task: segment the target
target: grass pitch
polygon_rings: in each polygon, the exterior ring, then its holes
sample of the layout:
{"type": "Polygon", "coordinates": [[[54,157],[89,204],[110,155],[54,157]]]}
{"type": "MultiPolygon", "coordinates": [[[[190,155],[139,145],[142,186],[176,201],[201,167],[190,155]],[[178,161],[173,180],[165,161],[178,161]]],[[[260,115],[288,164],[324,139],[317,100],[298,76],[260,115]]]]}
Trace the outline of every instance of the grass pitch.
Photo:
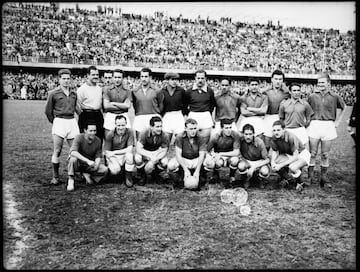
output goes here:
{"type": "MultiPolygon", "coordinates": [[[[76,190],[70,193],[65,190],[65,184],[50,187],[49,182],[52,176],[51,161],[52,146],[51,127],[44,114],[45,101],[4,101],[3,125],[3,187],[4,207],[3,212],[4,264],[5,268],[28,269],[222,269],[355,269],[355,149],[351,137],[347,134],[345,121],[351,112],[349,107],[338,130],[339,136],[333,144],[330,160],[329,176],[333,185],[333,189],[322,189],[314,185],[299,194],[293,190],[280,190],[269,187],[263,190],[254,188],[248,190],[251,212],[249,216],[241,216],[233,205],[222,203],[220,199],[221,185],[197,192],[171,189],[158,183],[129,189],[122,184],[108,183],[96,186],[77,184],[76,190]],[[18,213],[8,207],[14,204],[18,213]]],[[[69,149],[65,144],[61,158],[60,179],[66,181],[66,159],[69,149]]],[[[318,163],[315,170],[319,171],[318,163]]]]}

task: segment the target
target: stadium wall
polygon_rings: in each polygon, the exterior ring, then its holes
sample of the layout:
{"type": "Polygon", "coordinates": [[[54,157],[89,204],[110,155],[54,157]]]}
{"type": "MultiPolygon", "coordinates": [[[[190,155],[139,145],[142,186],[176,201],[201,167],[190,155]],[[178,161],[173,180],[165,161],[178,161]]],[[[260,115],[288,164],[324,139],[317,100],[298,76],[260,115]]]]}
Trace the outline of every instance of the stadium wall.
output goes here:
{"type": "MultiPolygon", "coordinates": [[[[86,68],[91,65],[79,64],[47,63],[40,63],[22,62],[20,63],[8,61],[3,61],[3,66],[2,64],[3,71],[6,70],[14,72],[33,72],[53,74],[62,68],[69,68],[74,74],[81,75],[86,75],[86,68]]],[[[246,80],[250,77],[256,77],[262,80],[270,81],[271,73],[243,71],[230,71],[210,70],[206,70],[208,77],[214,79],[224,77],[224,76],[229,77],[234,80],[246,80]]],[[[153,77],[163,79],[164,74],[169,71],[179,73],[182,79],[193,79],[195,70],[157,68],[156,68],[150,68],[153,72],[153,77]]],[[[288,73],[285,74],[287,83],[295,82],[316,84],[316,74],[294,74],[288,73]]],[[[121,69],[129,75],[137,78],[142,67],[111,66],[96,65],[100,72],[117,68],[121,69]]],[[[356,80],[355,76],[349,75],[331,75],[332,83],[339,84],[355,84],[356,80]]]]}

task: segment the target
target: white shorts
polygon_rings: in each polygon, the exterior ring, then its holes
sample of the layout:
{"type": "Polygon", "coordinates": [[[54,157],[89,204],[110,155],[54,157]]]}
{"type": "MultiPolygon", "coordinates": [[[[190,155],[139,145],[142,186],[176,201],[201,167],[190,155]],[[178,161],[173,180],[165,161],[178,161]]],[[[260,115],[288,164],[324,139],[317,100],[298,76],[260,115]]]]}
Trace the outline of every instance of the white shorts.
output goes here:
{"type": "MultiPolygon", "coordinates": [[[[301,152],[300,152],[298,157],[304,160],[308,166],[310,163],[310,159],[311,155],[309,151],[306,149],[305,149],[301,152]]],[[[287,157],[287,158],[291,157],[287,154],[282,154],[282,155],[287,157]]]]}
{"type": "Polygon", "coordinates": [[[308,136],[315,139],[319,139],[323,141],[328,141],[337,138],[337,134],[334,121],[333,121],[312,120],[310,123],[309,127],[307,129],[308,136]]]}
{"type": "Polygon", "coordinates": [[[273,133],[272,131],[273,127],[273,123],[278,120],[279,120],[279,115],[277,114],[271,114],[273,115],[266,114],[263,121],[264,123],[264,135],[268,137],[272,137],[273,133]]]}
{"type": "Polygon", "coordinates": [[[284,129],[290,132],[297,136],[302,143],[303,144],[304,144],[308,143],[309,139],[307,132],[305,127],[301,127],[297,128],[288,128],[284,129]]]}
{"type": "Polygon", "coordinates": [[[213,127],[214,123],[211,115],[210,112],[206,111],[207,112],[190,112],[188,116],[188,118],[191,118],[196,120],[198,124],[198,129],[208,129],[213,127]]]}
{"type": "Polygon", "coordinates": [[[79,129],[78,124],[75,118],[69,119],[59,118],[57,117],[53,120],[52,133],[65,139],[74,139],[76,135],[80,133],[79,129]]]}
{"type": "Polygon", "coordinates": [[[144,131],[142,130],[146,129],[150,127],[150,119],[155,116],[157,116],[162,117],[158,114],[145,114],[143,115],[139,115],[135,116],[133,125],[133,129],[139,132],[144,131]]]}
{"type": "Polygon", "coordinates": [[[183,131],[184,131],[185,121],[184,117],[181,111],[172,111],[165,113],[165,114],[163,118],[163,131],[168,133],[177,134],[183,131]]]}
{"type": "MultiPolygon", "coordinates": [[[[112,112],[108,112],[105,114],[104,123],[103,127],[108,130],[113,130],[115,127],[115,119],[117,115],[119,115],[121,114],[110,113],[112,112]]],[[[127,113],[122,113],[121,115],[124,115],[126,117],[127,123],[127,128],[131,128],[131,125],[130,120],[127,113]]]]}
{"type": "MultiPolygon", "coordinates": [[[[212,131],[212,134],[216,134],[217,133],[221,130],[221,126],[220,121],[218,121],[215,123],[215,127],[212,131]]],[[[232,130],[237,131],[238,131],[237,127],[234,121],[232,124],[232,130]]]]}
{"type": "Polygon", "coordinates": [[[243,126],[247,124],[251,124],[254,128],[255,134],[255,136],[259,135],[264,132],[264,126],[265,128],[264,121],[264,117],[258,116],[246,117],[242,116],[240,120],[238,122],[238,128],[241,133],[242,133],[243,126]]]}

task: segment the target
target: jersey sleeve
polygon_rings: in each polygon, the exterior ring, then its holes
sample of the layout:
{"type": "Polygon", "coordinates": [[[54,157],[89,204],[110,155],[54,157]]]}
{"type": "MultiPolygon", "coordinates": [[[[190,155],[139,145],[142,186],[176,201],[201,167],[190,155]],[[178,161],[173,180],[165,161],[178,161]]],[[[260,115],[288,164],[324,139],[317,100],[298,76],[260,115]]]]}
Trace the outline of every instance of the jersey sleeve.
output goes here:
{"type": "Polygon", "coordinates": [[[81,139],[82,138],[82,134],[78,134],[75,138],[70,149],[69,153],[70,155],[72,151],[76,151],[79,152],[81,139]]]}

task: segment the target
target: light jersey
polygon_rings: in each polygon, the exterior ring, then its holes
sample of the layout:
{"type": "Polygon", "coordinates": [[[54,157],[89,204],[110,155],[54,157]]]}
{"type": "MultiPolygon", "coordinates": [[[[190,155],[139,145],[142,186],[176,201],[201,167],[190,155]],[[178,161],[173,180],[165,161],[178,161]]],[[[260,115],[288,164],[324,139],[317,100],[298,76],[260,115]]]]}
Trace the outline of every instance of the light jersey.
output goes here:
{"type": "Polygon", "coordinates": [[[102,90],[100,86],[91,86],[86,83],[82,84],[77,90],[78,104],[82,110],[83,109],[100,110],[102,109],[102,90]]]}

